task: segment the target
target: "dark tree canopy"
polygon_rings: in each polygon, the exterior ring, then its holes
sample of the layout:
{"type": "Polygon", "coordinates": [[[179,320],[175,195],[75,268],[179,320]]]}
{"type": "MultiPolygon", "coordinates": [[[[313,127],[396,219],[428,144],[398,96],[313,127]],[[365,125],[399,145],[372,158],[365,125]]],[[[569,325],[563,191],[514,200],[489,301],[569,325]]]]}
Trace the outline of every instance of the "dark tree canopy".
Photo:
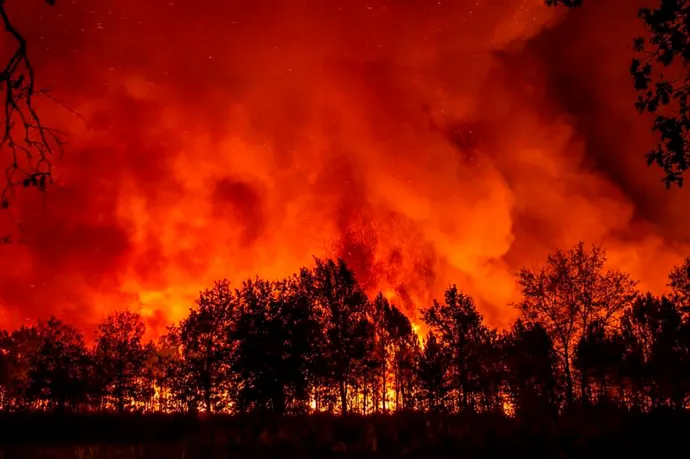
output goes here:
{"type": "MultiPolygon", "coordinates": [[[[155,343],[144,344],[145,327],[141,317],[131,312],[117,312],[105,318],[98,327],[93,344],[88,346],[79,330],[56,318],[12,331],[0,331],[0,411],[119,413],[124,412],[261,414],[302,415],[306,413],[371,414],[403,410],[435,413],[441,417],[454,413],[490,413],[551,422],[566,412],[577,412],[578,407],[614,406],[642,411],[658,408],[685,410],[690,392],[690,322],[681,280],[674,295],[659,298],[638,293],[628,274],[604,269],[604,250],[579,244],[569,250],[555,252],[538,270],[522,270],[517,278],[522,288],[521,315],[510,330],[498,331],[485,322],[473,298],[452,284],[442,299],[420,310],[428,335],[419,339],[409,318],[383,295],[368,296],[343,260],[317,260],[314,266],[281,280],[249,279],[233,290],[226,279],[201,292],[190,313],[155,343]]],[[[671,279],[684,275],[683,267],[674,269],[671,279]]]]}
{"type": "Polygon", "coordinates": [[[690,258],[688,256],[680,266],[675,266],[669,274],[670,286],[676,301],[680,303],[683,308],[686,312],[690,311],[690,258]]]}
{"type": "MultiPolygon", "coordinates": [[[[605,270],[606,255],[604,250],[596,246],[587,249],[582,242],[567,251],[559,250],[548,256],[545,265],[537,270],[522,269],[517,278],[522,291],[523,300],[516,305],[527,322],[534,324],[539,324],[550,336],[560,357],[560,362],[563,367],[566,390],[566,400],[571,404],[575,397],[575,384],[572,373],[572,361],[577,343],[590,329],[596,323],[606,326],[620,315],[631,303],[637,295],[636,284],[628,274],[614,270],[605,270]]],[[[585,387],[585,375],[582,375],[582,386],[585,387]]]]}
{"type": "Polygon", "coordinates": [[[145,345],[142,341],[146,328],[140,315],[129,312],[123,311],[109,315],[98,327],[94,359],[101,383],[100,389],[105,403],[113,404],[119,412],[124,411],[126,407],[142,397],[147,390],[147,386],[141,377],[144,372],[148,351],[145,345]]]}
{"type": "Polygon", "coordinates": [[[72,326],[54,317],[40,323],[36,329],[38,345],[35,352],[30,356],[29,360],[26,389],[26,395],[30,398],[38,399],[59,411],[63,411],[68,407],[75,409],[79,403],[84,402],[88,393],[88,383],[91,379],[89,362],[90,357],[87,351],[83,334],[72,326]]]}

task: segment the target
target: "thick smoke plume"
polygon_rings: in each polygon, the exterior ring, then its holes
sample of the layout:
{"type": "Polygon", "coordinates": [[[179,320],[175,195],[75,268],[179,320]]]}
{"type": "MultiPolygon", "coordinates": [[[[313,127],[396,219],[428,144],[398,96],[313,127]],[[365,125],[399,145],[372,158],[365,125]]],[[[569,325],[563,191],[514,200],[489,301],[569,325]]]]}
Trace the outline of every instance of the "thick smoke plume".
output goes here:
{"type": "Polygon", "coordinates": [[[653,140],[648,121],[635,114],[627,69],[631,53],[630,39],[638,33],[635,1],[610,0],[568,13],[544,7],[543,0],[370,0],[328,1],[306,0],[201,1],[183,0],[76,0],[61,2],[49,11],[30,1],[10,2],[13,13],[28,33],[42,85],[53,85],[55,98],[77,111],[81,117],[53,102],[42,107],[59,126],[71,133],[71,143],[55,171],[56,185],[43,197],[25,191],[16,196],[12,217],[21,224],[21,243],[0,248],[0,324],[11,326],[54,313],[81,325],[94,324],[110,310],[126,308],[142,312],[154,326],[182,318],[198,291],[223,276],[237,282],[249,276],[281,277],[312,263],[312,256],[344,256],[370,292],[383,290],[412,315],[452,282],[476,297],[489,322],[504,327],[516,316],[508,304],[517,298],[514,274],[519,267],[540,262],[547,252],[582,241],[606,244],[611,264],[631,272],[647,289],[663,290],[667,272],[687,251],[687,193],[666,191],[653,170],[646,169],[642,155],[653,140]]]}

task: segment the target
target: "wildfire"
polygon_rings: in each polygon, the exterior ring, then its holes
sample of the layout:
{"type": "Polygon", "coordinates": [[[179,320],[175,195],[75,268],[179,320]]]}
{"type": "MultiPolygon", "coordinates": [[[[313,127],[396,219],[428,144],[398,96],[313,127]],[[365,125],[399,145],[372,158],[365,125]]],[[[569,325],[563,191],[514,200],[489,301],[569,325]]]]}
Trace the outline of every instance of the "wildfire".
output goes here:
{"type": "MultiPolygon", "coordinates": [[[[312,264],[312,256],[343,256],[369,293],[382,292],[410,315],[416,333],[423,334],[417,312],[453,282],[472,295],[491,324],[504,327],[516,314],[507,305],[516,298],[514,271],[543,258],[545,252],[581,241],[606,244],[611,262],[643,280],[642,288],[663,289],[669,267],[690,251],[684,242],[687,230],[668,223],[687,208],[686,197],[663,195],[663,205],[646,199],[664,191],[634,152],[653,139],[628,102],[634,99],[626,74],[636,6],[617,0],[590,10],[590,16],[559,18],[539,0],[513,0],[440,2],[376,0],[340,2],[271,0],[266,2],[198,2],[179,0],[148,9],[140,1],[58,2],[55,12],[35,19],[31,2],[10,2],[19,25],[27,30],[41,84],[53,87],[55,98],[71,105],[85,121],[50,101],[42,106],[46,122],[71,133],[69,151],[56,165],[56,184],[43,199],[22,191],[15,196],[12,218],[22,223],[22,244],[0,247],[0,318],[8,327],[54,312],[81,326],[94,324],[111,310],[127,308],[141,312],[155,331],[184,316],[199,290],[224,277],[236,284],[255,275],[279,279],[312,264]],[[571,100],[570,95],[594,84],[590,102],[571,100]],[[612,172],[611,167],[625,153],[624,169],[612,172]],[[587,55],[587,72],[573,65],[587,55]],[[619,29],[611,40],[610,22],[619,29]],[[598,122],[606,116],[617,123],[598,122]]],[[[0,227],[17,232],[9,218],[0,227]]]]}

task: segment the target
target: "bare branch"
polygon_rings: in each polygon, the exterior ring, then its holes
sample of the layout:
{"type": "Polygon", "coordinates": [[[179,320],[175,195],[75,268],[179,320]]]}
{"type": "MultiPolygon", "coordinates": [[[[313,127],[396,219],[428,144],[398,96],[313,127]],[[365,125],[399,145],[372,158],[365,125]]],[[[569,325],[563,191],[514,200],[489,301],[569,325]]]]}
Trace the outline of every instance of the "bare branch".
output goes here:
{"type": "MultiPolygon", "coordinates": [[[[0,0],[0,19],[5,30],[10,36],[16,47],[0,72],[0,94],[4,93],[4,118],[0,130],[0,154],[9,156],[8,164],[5,169],[5,183],[0,193],[0,209],[9,212],[10,200],[14,187],[21,184],[24,188],[33,187],[44,192],[47,186],[52,183],[52,165],[51,158],[62,153],[64,144],[64,133],[44,125],[36,110],[34,101],[38,97],[48,95],[48,90],[37,89],[34,68],[28,54],[27,42],[23,34],[13,25],[6,8],[6,0],[0,0]]],[[[1,236],[0,243],[6,243],[12,240],[9,236],[1,236]]],[[[55,0],[45,0],[48,4],[53,5],[55,0]]]]}

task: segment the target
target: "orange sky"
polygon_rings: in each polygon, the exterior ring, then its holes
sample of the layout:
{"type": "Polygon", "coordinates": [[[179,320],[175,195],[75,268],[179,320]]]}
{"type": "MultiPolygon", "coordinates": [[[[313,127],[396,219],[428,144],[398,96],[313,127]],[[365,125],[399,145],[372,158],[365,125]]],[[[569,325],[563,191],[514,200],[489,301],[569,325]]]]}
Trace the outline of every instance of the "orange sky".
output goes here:
{"type": "Polygon", "coordinates": [[[41,84],[52,87],[56,98],[78,111],[86,122],[54,104],[43,107],[49,122],[70,132],[70,146],[56,166],[57,185],[42,199],[24,192],[15,197],[14,216],[24,224],[23,244],[0,247],[0,325],[12,326],[54,313],[82,326],[91,326],[111,310],[126,308],[142,312],[154,326],[182,318],[199,290],[225,276],[235,283],[255,274],[280,278],[311,262],[311,256],[344,256],[370,292],[385,290],[411,315],[452,282],[475,297],[490,323],[505,327],[516,315],[507,304],[517,296],[514,274],[521,266],[537,266],[548,252],[581,241],[606,245],[612,266],[630,271],[646,290],[663,291],[667,273],[688,251],[687,192],[664,189],[659,171],[645,167],[644,153],[654,141],[649,120],[636,115],[628,73],[632,39],[639,31],[635,13],[641,1],[603,0],[574,13],[546,8],[541,0],[349,0],[261,0],[243,1],[141,0],[59,1],[54,9],[34,0],[9,2],[11,10],[29,37],[41,84]]]}

